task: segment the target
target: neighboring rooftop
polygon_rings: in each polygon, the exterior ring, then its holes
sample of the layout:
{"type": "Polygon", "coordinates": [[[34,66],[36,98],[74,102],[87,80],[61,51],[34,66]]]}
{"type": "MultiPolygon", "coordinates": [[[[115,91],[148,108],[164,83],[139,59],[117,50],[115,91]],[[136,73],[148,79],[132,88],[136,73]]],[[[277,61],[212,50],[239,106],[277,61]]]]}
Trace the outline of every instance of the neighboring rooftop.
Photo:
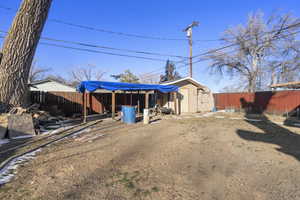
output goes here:
{"type": "Polygon", "coordinates": [[[297,82],[290,82],[284,83],[274,84],[269,87],[273,88],[284,88],[295,89],[299,89],[300,87],[300,81],[295,81],[297,82]]]}
{"type": "Polygon", "coordinates": [[[49,91],[56,92],[76,92],[76,88],[71,86],[60,82],[52,79],[45,79],[43,80],[35,81],[31,83],[29,83],[30,89],[30,91],[40,91],[51,92],[49,91]]]}

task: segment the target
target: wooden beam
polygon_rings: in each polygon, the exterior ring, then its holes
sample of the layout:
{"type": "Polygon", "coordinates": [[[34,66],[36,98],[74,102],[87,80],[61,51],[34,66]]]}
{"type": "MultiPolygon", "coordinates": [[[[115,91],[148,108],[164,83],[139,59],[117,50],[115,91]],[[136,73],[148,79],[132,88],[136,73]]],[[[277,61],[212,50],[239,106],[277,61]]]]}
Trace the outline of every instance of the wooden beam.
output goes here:
{"type": "Polygon", "coordinates": [[[174,110],[176,116],[178,114],[177,109],[178,111],[177,106],[177,92],[174,92],[173,96],[174,94],[174,110]]]}
{"type": "Polygon", "coordinates": [[[86,123],[87,119],[87,105],[86,107],[87,103],[86,92],[83,92],[83,123],[86,123]]]}
{"type": "Polygon", "coordinates": [[[127,105],[127,99],[126,92],[125,90],[123,94],[124,98],[124,105],[127,105]]]}
{"type": "Polygon", "coordinates": [[[145,108],[148,109],[149,109],[149,94],[150,93],[146,92],[145,97],[145,108]]]}
{"type": "Polygon", "coordinates": [[[115,119],[116,103],[116,95],[114,91],[112,93],[112,119],[115,119]]]}
{"type": "Polygon", "coordinates": [[[140,95],[138,91],[137,98],[137,113],[139,116],[140,112],[140,95]]]}

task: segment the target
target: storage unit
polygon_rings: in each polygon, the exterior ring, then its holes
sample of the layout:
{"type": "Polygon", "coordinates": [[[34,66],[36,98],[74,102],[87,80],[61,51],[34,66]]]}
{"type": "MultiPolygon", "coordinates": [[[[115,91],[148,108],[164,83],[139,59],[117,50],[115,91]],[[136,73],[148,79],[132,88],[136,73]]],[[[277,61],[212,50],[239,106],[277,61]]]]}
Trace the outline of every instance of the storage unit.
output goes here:
{"type": "MultiPolygon", "coordinates": [[[[178,101],[177,107],[176,109],[181,113],[190,113],[203,112],[212,111],[214,104],[213,94],[211,93],[210,89],[200,83],[194,79],[189,77],[186,77],[181,79],[165,83],[162,83],[162,85],[175,85],[179,87],[177,98],[177,103],[178,101]]],[[[160,106],[171,108],[175,111],[174,99],[173,101],[173,96],[168,94],[164,94],[162,98],[162,105],[160,106]]]]}

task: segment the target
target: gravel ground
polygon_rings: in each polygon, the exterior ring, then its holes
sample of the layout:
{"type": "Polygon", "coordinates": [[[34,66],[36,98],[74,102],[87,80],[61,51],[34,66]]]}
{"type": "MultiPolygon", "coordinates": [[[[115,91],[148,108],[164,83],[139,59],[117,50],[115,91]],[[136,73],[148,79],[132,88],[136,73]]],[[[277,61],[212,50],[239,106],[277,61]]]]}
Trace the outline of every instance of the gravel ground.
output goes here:
{"type": "Polygon", "coordinates": [[[57,143],[40,152],[35,159],[18,168],[17,176],[9,183],[0,188],[0,199],[24,199],[28,200],[33,199],[81,199],[128,200],[141,199],[170,200],[183,199],[246,200],[250,199],[269,200],[300,199],[300,162],[300,136],[298,128],[285,126],[273,123],[266,117],[261,117],[261,121],[246,121],[240,114],[219,114],[225,118],[212,116],[205,117],[177,117],[173,119],[165,119],[149,125],[138,124],[113,128],[86,134],[57,143]]]}

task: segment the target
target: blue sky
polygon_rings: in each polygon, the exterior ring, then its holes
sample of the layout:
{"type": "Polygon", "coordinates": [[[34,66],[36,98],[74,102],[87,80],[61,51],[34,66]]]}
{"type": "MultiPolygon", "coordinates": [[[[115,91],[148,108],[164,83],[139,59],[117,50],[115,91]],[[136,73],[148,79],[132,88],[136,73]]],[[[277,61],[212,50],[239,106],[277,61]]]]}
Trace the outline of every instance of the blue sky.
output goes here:
{"type": "MultiPolygon", "coordinates": [[[[218,39],[226,28],[240,24],[245,22],[249,13],[260,9],[267,15],[275,11],[286,12],[291,12],[299,18],[300,8],[299,0],[218,0],[205,1],[197,0],[191,0],[187,1],[179,0],[134,0],[128,1],[112,0],[108,1],[90,0],[81,1],[67,0],[53,0],[52,7],[48,18],[54,18],[74,23],[120,32],[136,34],[169,38],[185,38],[185,33],[181,31],[190,23],[195,20],[200,22],[200,26],[194,29],[194,40],[218,39]]],[[[45,46],[39,45],[35,56],[39,66],[52,68],[52,73],[68,77],[71,70],[77,67],[82,67],[92,64],[106,73],[105,80],[111,80],[110,75],[120,73],[125,70],[129,69],[136,74],[146,73],[163,67],[166,62],[161,62],[91,53],[45,46]]],[[[86,30],[72,27],[48,21],[47,22],[43,32],[43,36],[48,37],[103,45],[112,47],[156,52],[164,54],[174,54],[184,56],[188,56],[188,45],[186,41],[166,41],[132,38],[86,30]]],[[[208,85],[215,93],[227,85],[233,84],[235,80],[228,78],[210,74],[208,68],[208,62],[194,64],[194,78],[203,84],[208,85]]],[[[15,14],[14,12],[2,10],[0,8],[0,30],[8,30],[15,14]]],[[[206,51],[212,48],[223,46],[218,42],[204,42],[198,41],[194,43],[194,54],[198,54],[206,51]]],[[[17,9],[22,0],[1,0],[0,5],[17,9]]],[[[188,70],[187,66],[179,69],[180,74],[186,77],[188,70]]],[[[104,51],[126,54],[130,53],[105,50],[104,51]]],[[[168,57],[155,57],[162,59],[168,59],[168,57]]],[[[3,40],[0,40],[0,45],[2,45],[3,40]]],[[[171,60],[179,60],[170,57],[171,60]]],[[[146,57],[152,57],[147,54],[146,57]]]]}

